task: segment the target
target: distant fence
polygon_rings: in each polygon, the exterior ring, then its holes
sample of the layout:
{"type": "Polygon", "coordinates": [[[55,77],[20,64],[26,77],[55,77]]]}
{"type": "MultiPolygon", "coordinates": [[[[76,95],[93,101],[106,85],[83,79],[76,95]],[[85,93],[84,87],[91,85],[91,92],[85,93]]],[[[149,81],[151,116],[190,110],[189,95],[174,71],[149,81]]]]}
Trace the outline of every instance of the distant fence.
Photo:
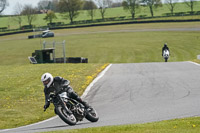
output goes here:
{"type": "Polygon", "coordinates": [[[163,16],[168,16],[166,17],[173,16],[185,16],[196,15],[200,15],[200,11],[192,11],[194,12],[188,11],[190,12],[174,12],[173,14],[171,13],[164,13],[163,16]]]}
{"type": "Polygon", "coordinates": [[[0,27],[0,32],[5,32],[7,29],[7,27],[0,27]]]}
{"type": "Polygon", "coordinates": [[[47,26],[50,27],[65,26],[63,25],[65,25],[64,22],[57,22],[53,23],[47,23],[47,26]]]}

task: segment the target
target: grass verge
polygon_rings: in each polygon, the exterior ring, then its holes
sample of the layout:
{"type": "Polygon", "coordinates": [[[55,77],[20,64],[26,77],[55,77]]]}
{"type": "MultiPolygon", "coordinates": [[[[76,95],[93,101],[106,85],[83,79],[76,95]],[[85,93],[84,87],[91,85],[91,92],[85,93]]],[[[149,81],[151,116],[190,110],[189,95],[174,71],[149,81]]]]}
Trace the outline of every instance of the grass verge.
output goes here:
{"type": "Polygon", "coordinates": [[[43,110],[44,101],[43,86],[40,80],[41,75],[46,72],[50,72],[54,76],[61,76],[71,81],[71,85],[78,94],[81,95],[85,89],[89,84],[97,75],[101,71],[108,65],[106,64],[48,64],[42,64],[40,65],[20,65],[0,66],[0,85],[1,83],[0,90],[0,129],[12,128],[37,122],[48,118],[54,116],[53,105],[44,113],[43,110]]]}
{"type": "Polygon", "coordinates": [[[57,131],[45,132],[46,133],[199,133],[200,129],[200,118],[198,117],[194,117],[192,118],[188,118],[169,120],[165,120],[160,122],[156,122],[141,124],[126,125],[118,126],[111,126],[92,128],[81,129],[67,130],[61,130],[57,131]]]}
{"type": "Polygon", "coordinates": [[[194,60],[193,61],[200,64],[200,60],[196,59],[194,60]]]}

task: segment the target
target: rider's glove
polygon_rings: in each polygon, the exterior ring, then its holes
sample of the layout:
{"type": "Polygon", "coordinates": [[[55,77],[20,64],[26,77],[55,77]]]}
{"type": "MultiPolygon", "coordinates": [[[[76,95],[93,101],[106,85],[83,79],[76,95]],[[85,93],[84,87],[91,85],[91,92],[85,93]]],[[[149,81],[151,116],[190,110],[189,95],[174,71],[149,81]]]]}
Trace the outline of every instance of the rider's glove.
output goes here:
{"type": "Polygon", "coordinates": [[[51,104],[47,103],[49,104],[45,104],[44,107],[44,111],[46,111],[46,110],[49,106],[51,104]]]}

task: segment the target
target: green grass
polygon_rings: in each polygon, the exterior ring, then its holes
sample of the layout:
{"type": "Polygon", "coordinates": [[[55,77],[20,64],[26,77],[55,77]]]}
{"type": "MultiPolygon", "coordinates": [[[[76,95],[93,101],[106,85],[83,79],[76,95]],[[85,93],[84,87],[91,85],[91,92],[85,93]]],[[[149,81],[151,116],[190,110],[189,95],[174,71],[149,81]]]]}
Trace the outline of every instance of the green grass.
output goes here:
{"type": "Polygon", "coordinates": [[[0,37],[0,55],[1,59],[0,64],[0,113],[0,129],[16,127],[40,121],[50,117],[54,115],[53,108],[44,113],[42,108],[44,103],[43,88],[40,79],[41,75],[45,72],[49,72],[56,76],[61,76],[70,80],[73,88],[81,95],[86,87],[96,75],[98,73],[103,69],[102,65],[105,63],[123,63],[146,62],[163,62],[161,55],[161,49],[164,43],[167,42],[171,51],[171,56],[169,61],[181,61],[194,60],[199,53],[200,49],[199,41],[200,43],[199,31],[159,31],[137,32],[127,32],[126,30],[162,29],[165,28],[179,28],[183,27],[188,28],[199,28],[200,22],[189,23],[173,23],[141,24],[136,24],[112,26],[108,26],[85,28],[81,28],[61,30],[55,30],[55,38],[37,39],[27,39],[27,36],[33,33],[20,34],[0,37]],[[66,53],[67,57],[85,57],[89,59],[89,64],[41,64],[35,65],[29,64],[28,58],[34,50],[42,48],[40,42],[45,41],[59,41],[66,40],[66,53]]]}
{"type": "MultiPolygon", "coordinates": [[[[131,18],[131,14],[123,9],[123,7],[119,7],[117,8],[108,8],[106,11],[105,18],[115,17],[126,16],[126,18],[131,18]]],[[[13,21],[12,17],[0,17],[0,27],[7,27],[11,29],[15,29],[19,27],[18,23],[14,21],[13,21]]],[[[155,17],[159,16],[163,16],[163,14],[168,13],[170,13],[170,11],[166,5],[163,5],[163,6],[156,9],[154,9],[154,15],[155,17]]],[[[135,17],[137,18],[142,15],[144,15],[147,17],[151,17],[151,15],[148,7],[141,7],[140,9],[136,11],[136,15],[135,17]]],[[[186,12],[190,11],[190,9],[186,4],[180,3],[179,3],[175,6],[174,13],[179,12],[186,12]]],[[[41,14],[39,15],[38,16],[37,21],[33,21],[33,23],[32,24],[38,27],[39,26],[46,26],[48,22],[42,19],[45,17],[45,14],[41,14]]],[[[90,20],[90,16],[87,15],[87,11],[80,11],[80,15],[73,21],[86,20],[90,20]]],[[[54,22],[64,22],[65,24],[69,24],[70,22],[69,20],[65,19],[64,19],[62,15],[58,13],[56,13],[58,19],[54,20],[54,22]]],[[[191,19],[200,18],[199,16],[186,16],[184,17],[171,17],[167,19],[191,19]]],[[[96,12],[94,18],[95,19],[101,19],[101,16],[99,10],[96,10],[96,12]]],[[[200,7],[200,2],[197,2],[194,7],[194,11],[199,11],[200,7]]],[[[27,17],[23,17],[22,25],[28,25],[26,18],[27,17]]],[[[165,19],[167,18],[163,18],[161,19],[165,19]]]]}
{"type": "Polygon", "coordinates": [[[31,55],[36,49],[41,49],[41,45],[40,42],[47,41],[59,41],[66,40],[66,57],[87,57],[90,63],[120,63],[143,62],[162,62],[163,60],[161,56],[161,49],[164,43],[167,42],[171,51],[171,56],[169,61],[181,61],[192,60],[196,58],[199,53],[200,47],[199,43],[200,39],[199,35],[199,31],[159,31],[137,32],[126,32],[126,30],[135,30],[171,28],[179,28],[183,27],[194,28],[199,28],[199,21],[194,23],[175,23],[153,24],[136,24],[113,26],[96,27],[88,28],[84,28],[61,30],[54,30],[56,37],[52,38],[40,39],[27,39],[28,34],[29,35],[33,33],[6,36],[0,37],[0,42],[1,46],[0,53],[0,57],[3,57],[0,63],[1,65],[20,64],[25,64],[29,63],[27,57],[31,55]],[[122,32],[116,32],[120,30],[122,32]]]}
{"type": "Polygon", "coordinates": [[[159,122],[155,122],[143,124],[124,125],[120,126],[111,126],[92,128],[79,129],[69,130],[62,130],[46,132],[45,133],[86,133],[199,133],[200,129],[200,117],[196,117],[192,118],[187,118],[181,119],[167,120],[159,122]]]}
{"type": "Polygon", "coordinates": [[[193,61],[200,64],[200,60],[198,59],[196,59],[194,60],[193,61]]]}
{"type": "Polygon", "coordinates": [[[71,81],[71,85],[78,94],[81,95],[87,86],[106,65],[100,64],[44,64],[36,65],[26,64],[24,65],[14,65],[0,66],[0,112],[0,129],[12,128],[29,124],[46,119],[54,115],[53,106],[49,109],[44,113],[43,111],[44,101],[43,86],[40,80],[42,74],[46,72],[50,72],[54,76],[60,76],[71,81]]]}

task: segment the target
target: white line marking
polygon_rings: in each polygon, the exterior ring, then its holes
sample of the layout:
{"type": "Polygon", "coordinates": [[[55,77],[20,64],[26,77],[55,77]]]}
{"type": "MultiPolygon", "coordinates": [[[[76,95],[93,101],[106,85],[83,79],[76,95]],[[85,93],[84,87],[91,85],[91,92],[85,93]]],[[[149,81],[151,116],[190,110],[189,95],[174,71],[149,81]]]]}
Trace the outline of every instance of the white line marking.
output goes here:
{"type": "Polygon", "coordinates": [[[81,98],[85,98],[93,85],[102,77],[103,77],[106,72],[111,66],[113,64],[109,64],[96,78],[92,81],[86,89],[81,97],[81,98]]]}
{"type": "MultiPolygon", "coordinates": [[[[112,64],[109,64],[96,78],[92,81],[86,89],[81,97],[82,98],[86,97],[86,96],[90,90],[93,85],[102,77],[103,77],[106,71],[110,68],[112,64]]],[[[52,117],[46,120],[36,123],[35,123],[28,125],[15,128],[7,129],[0,130],[0,132],[11,131],[9,130],[14,130],[22,128],[24,128],[40,124],[50,121],[54,119],[58,118],[58,116],[53,116],[55,117],[52,117]]]]}
{"type": "Polygon", "coordinates": [[[200,66],[200,64],[196,63],[197,62],[188,61],[187,62],[200,66]]]}
{"type": "Polygon", "coordinates": [[[15,128],[7,129],[0,130],[0,132],[3,132],[12,130],[16,130],[22,128],[24,128],[36,125],[41,124],[54,119],[58,117],[59,116],[55,116],[50,118],[46,120],[45,120],[35,123],[28,125],[23,126],[15,128]]]}

